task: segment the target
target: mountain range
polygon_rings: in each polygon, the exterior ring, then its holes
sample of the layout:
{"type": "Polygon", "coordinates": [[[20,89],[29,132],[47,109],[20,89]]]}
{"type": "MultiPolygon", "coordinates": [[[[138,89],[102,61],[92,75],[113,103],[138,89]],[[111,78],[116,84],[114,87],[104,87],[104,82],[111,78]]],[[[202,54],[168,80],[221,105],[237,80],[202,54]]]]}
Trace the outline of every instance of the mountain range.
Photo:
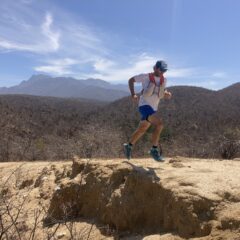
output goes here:
{"type": "Polygon", "coordinates": [[[126,84],[112,84],[106,81],[98,79],[94,79],[80,80],[68,77],[51,77],[47,75],[33,75],[29,80],[23,81],[18,85],[10,87],[0,87],[0,94],[24,94],[42,96],[48,96],[70,98],[80,98],[93,99],[103,101],[113,101],[121,98],[125,96],[129,95],[128,85],[126,80],[126,84]]]}

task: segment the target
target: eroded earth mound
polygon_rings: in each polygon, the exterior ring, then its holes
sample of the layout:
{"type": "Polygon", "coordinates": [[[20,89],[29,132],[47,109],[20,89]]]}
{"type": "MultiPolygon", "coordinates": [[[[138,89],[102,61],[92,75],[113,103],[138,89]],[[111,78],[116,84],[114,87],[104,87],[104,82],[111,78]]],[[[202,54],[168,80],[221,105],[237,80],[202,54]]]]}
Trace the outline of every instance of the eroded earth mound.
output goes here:
{"type": "Polygon", "coordinates": [[[178,157],[166,160],[163,164],[149,159],[141,159],[126,161],[121,159],[107,160],[99,160],[75,159],[71,162],[0,163],[1,189],[1,229],[2,239],[7,239],[10,235],[25,239],[48,239],[49,235],[53,239],[169,239],[219,239],[236,240],[240,239],[240,161],[236,159],[232,161],[224,161],[209,159],[190,159],[178,157]]]}

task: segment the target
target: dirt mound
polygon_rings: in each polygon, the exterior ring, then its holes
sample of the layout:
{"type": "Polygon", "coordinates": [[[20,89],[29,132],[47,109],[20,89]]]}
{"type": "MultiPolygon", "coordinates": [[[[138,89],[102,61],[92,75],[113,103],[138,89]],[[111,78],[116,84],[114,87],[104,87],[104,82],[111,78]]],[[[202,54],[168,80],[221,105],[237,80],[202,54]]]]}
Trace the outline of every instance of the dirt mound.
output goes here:
{"type": "MultiPolygon", "coordinates": [[[[235,202],[240,200],[239,182],[236,181],[236,175],[226,177],[218,169],[229,168],[233,168],[234,163],[239,169],[240,165],[235,163],[215,161],[191,161],[179,158],[175,158],[164,164],[152,163],[141,161],[128,162],[114,161],[94,161],[90,162],[81,160],[75,161],[72,166],[72,173],[71,178],[62,180],[57,191],[54,193],[48,213],[50,213],[46,221],[51,221],[51,218],[60,219],[67,214],[70,218],[78,216],[82,216],[90,218],[95,218],[99,221],[119,231],[125,231],[141,233],[176,232],[182,237],[186,238],[208,236],[217,230],[239,230],[239,218],[235,211],[229,213],[228,208],[231,202],[235,202]],[[225,187],[226,181],[231,181],[232,186],[225,187]],[[231,216],[225,217],[224,211],[231,216]],[[223,207],[223,201],[227,204],[223,207]]],[[[239,208],[238,204],[234,209],[239,208]]]]}
{"type": "MultiPolygon", "coordinates": [[[[26,200],[27,204],[22,207],[24,211],[20,223],[23,232],[31,234],[36,216],[36,210],[40,206],[44,209],[36,229],[38,240],[48,236],[43,234],[56,231],[58,239],[88,239],[102,239],[106,238],[113,239],[144,239],[169,239],[199,239],[203,240],[218,239],[240,239],[240,178],[238,174],[240,167],[240,161],[228,161],[189,159],[177,157],[179,158],[168,159],[165,163],[158,163],[148,159],[143,159],[128,161],[120,160],[93,160],[75,159],[72,164],[68,162],[44,163],[24,163],[20,171],[15,170],[19,163],[0,163],[0,175],[3,179],[3,184],[1,188],[1,196],[7,196],[12,203],[16,202],[20,195],[28,194],[26,200]],[[81,236],[73,233],[73,229],[81,229],[80,222],[85,224],[86,235],[82,238],[71,238],[71,234],[75,236],[81,236]],[[70,228],[72,223],[76,223],[75,228],[70,228]],[[14,178],[8,176],[12,174],[14,178]]],[[[2,206],[8,200],[4,199],[2,206]]]]}

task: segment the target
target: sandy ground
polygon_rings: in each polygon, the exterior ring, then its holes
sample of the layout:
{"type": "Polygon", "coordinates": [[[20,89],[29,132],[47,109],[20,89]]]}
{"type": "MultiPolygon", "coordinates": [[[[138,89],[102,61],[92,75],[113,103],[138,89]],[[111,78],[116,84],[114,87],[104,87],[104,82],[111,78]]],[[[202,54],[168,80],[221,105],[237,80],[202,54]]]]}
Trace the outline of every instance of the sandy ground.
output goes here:
{"type": "MultiPolygon", "coordinates": [[[[66,162],[61,161],[53,162],[16,162],[0,163],[1,195],[1,229],[2,239],[43,239],[152,239],[170,240],[175,239],[219,239],[240,240],[240,162],[237,158],[235,161],[223,161],[211,159],[193,159],[178,157],[166,160],[163,164],[149,159],[135,159],[128,161],[121,159],[108,160],[102,159],[95,160],[78,159],[74,169],[72,169],[72,161],[66,162]],[[53,204],[57,205],[55,193],[60,190],[60,195],[67,199],[64,194],[74,194],[70,192],[66,193],[74,183],[78,181],[80,174],[86,186],[99,186],[102,190],[109,181],[115,188],[108,200],[111,204],[107,204],[106,214],[104,218],[98,211],[99,216],[95,218],[93,208],[97,197],[95,188],[94,196],[88,195],[91,205],[89,216],[84,211],[78,216],[71,216],[61,221],[57,221],[52,225],[42,224],[53,204]],[[139,210],[126,204],[133,200],[128,196],[132,192],[142,199],[138,202],[147,210],[146,201],[148,196],[137,193],[142,186],[143,193],[156,195],[150,191],[159,191],[160,198],[163,190],[165,201],[159,199],[160,205],[171,211],[169,221],[165,219],[169,212],[158,211],[161,217],[164,227],[158,233],[154,232],[146,234],[140,233],[137,224],[129,226],[128,230],[120,231],[125,228],[125,215],[119,211],[118,201],[126,201],[125,209],[129,209],[138,214],[139,210]],[[115,186],[113,174],[124,174],[125,183],[115,186]],[[92,168],[88,171],[75,169],[86,163],[92,168]],[[138,177],[143,179],[139,186],[131,188],[133,181],[135,175],[134,181],[140,181],[138,177]],[[189,237],[188,225],[194,233],[193,237],[189,237]],[[194,223],[188,222],[179,223],[182,221],[189,221],[193,219],[194,223]],[[118,226],[118,231],[110,226],[118,226]],[[166,196],[171,196],[171,200],[168,201],[166,196]],[[113,217],[108,211],[114,212],[113,217]],[[119,215],[117,220],[116,214],[119,215]]],[[[152,207],[157,206],[157,200],[152,200],[152,207]]],[[[155,211],[150,205],[149,211],[155,211]]],[[[140,226],[145,226],[143,222],[139,222],[140,226]]],[[[132,216],[129,211],[129,219],[132,216]]],[[[57,199],[60,205],[61,200],[57,199]]]]}

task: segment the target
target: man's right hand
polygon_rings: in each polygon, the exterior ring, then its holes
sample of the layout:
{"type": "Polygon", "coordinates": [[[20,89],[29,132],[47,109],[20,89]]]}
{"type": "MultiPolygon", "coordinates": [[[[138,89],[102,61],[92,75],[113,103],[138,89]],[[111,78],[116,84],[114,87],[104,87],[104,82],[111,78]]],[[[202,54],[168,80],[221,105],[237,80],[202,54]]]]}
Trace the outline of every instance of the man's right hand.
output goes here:
{"type": "Polygon", "coordinates": [[[138,102],[139,98],[139,96],[135,94],[133,96],[132,94],[132,99],[134,102],[138,102]]]}

